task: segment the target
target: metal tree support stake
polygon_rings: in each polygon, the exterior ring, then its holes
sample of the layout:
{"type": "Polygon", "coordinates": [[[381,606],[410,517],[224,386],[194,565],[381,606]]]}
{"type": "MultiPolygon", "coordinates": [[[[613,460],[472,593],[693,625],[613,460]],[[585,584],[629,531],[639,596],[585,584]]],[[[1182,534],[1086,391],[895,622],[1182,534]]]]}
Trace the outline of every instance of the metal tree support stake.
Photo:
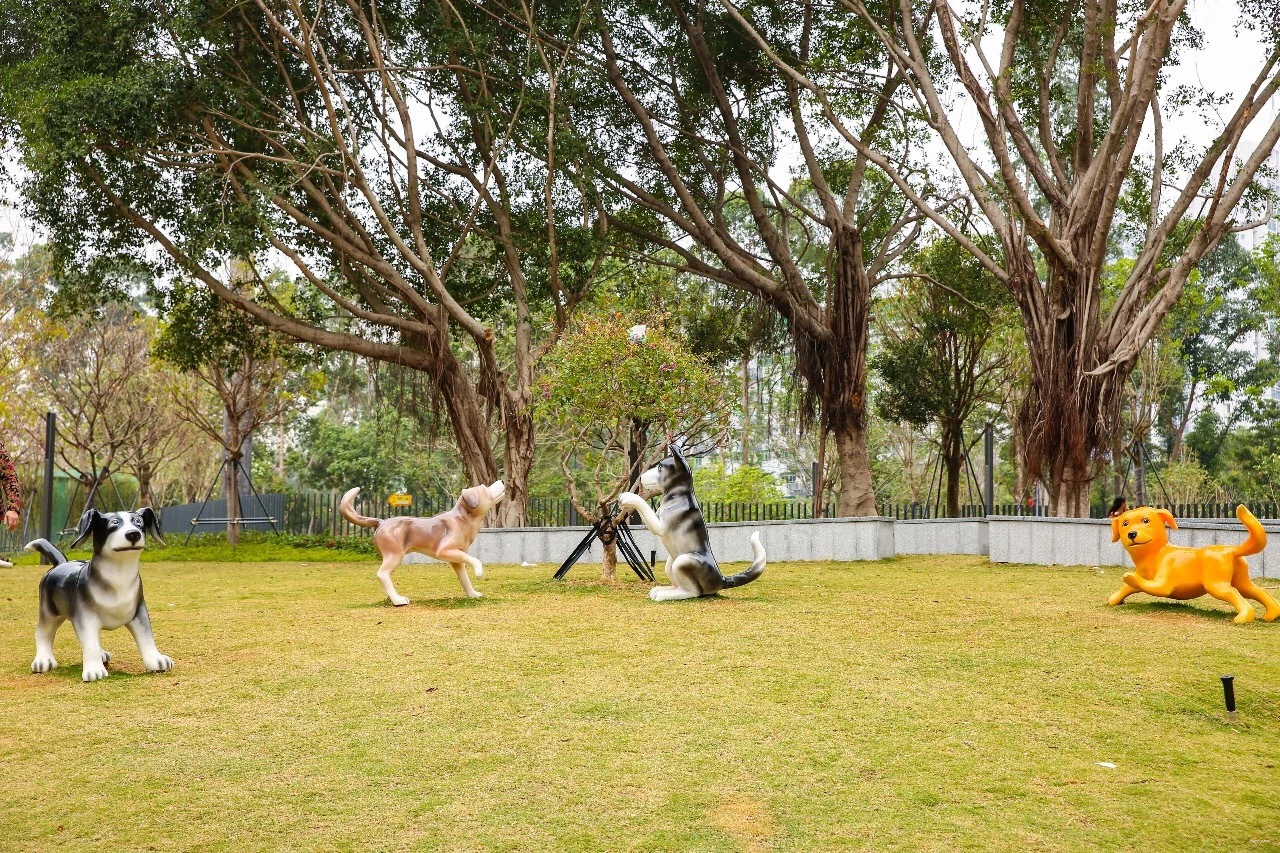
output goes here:
{"type": "MultiPolygon", "coordinates": [[[[46,427],[43,508],[42,528],[41,535],[46,541],[53,541],[53,492],[55,457],[56,425],[56,413],[50,410],[46,416],[46,427]]],[[[42,557],[42,563],[46,562],[46,558],[42,557]]]]}
{"type": "Polygon", "coordinates": [[[994,434],[993,425],[989,420],[984,426],[984,458],[985,466],[984,479],[985,483],[984,496],[984,514],[988,516],[992,515],[994,511],[994,434]]]}

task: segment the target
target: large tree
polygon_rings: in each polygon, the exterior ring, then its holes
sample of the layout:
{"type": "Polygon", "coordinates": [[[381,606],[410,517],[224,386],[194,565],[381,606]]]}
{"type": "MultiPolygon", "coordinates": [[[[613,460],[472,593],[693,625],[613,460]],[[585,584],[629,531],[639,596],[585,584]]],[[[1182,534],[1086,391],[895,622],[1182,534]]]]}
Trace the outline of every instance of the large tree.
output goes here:
{"type": "Polygon", "coordinates": [[[86,507],[104,505],[114,476],[127,467],[138,433],[145,428],[152,415],[145,399],[149,391],[148,349],[153,335],[153,321],[127,306],[111,306],[99,316],[81,314],[65,318],[41,316],[39,330],[28,342],[31,349],[26,374],[29,390],[56,415],[57,455],[64,469],[77,478],[86,507]]]}
{"type": "Polygon", "coordinates": [[[539,19],[533,30],[549,50],[571,50],[576,64],[561,82],[563,149],[573,150],[580,180],[609,190],[602,202],[611,226],[663,251],[659,261],[750,295],[785,319],[793,339],[796,367],[807,391],[801,407],[837,445],[840,475],[839,513],[866,516],[876,512],[867,445],[867,350],[869,309],[874,288],[895,274],[894,262],[915,237],[922,217],[881,174],[866,150],[910,174],[913,125],[896,101],[903,80],[870,30],[832,18],[809,3],[770,3],[755,7],[771,41],[839,96],[843,119],[858,145],[841,138],[811,92],[758,51],[736,14],[712,2],[646,2],[589,3],[588,23],[567,33],[560,18],[539,19]]]}
{"type": "Polygon", "coordinates": [[[356,2],[181,0],[159,9],[122,0],[89,0],[76,4],[0,0],[0,128],[17,142],[30,177],[23,187],[32,211],[54,237],[64,287],[79,279],[99,283],[124,262],[150,265],[154,276],[197,280],[221,299],[271,329],[309,343],[413,368],[429,376],[447,414],[468,480],[509,484],[500,515],[509,524],[525,519],[526,479],[533,455],[532,393],[536,360],[564,323],[596,268],[598,221],[572,184],[552,181],[547,167],[512,144],[513,137],[545,137],[563,55],[536,52],[509,30],[489,26],[482,7],[444,2],[382,7],[356,2]],[[309,291],[310,300],[285,300],[261,264],[283,262],[309,291]],[[243,282],[226,270],[233,257],[249,263],[255,275],[243,282]],[[500,455],[493,446],[491,428],[496,421],[506,446],[500,455]]]}
{"type": "Polygon", "coordinates": [[[1177,350],[1182,376],[1168,388],[1161,403],[1161,425],[1168,442],[1165,448],[1171,460],[1180,461],[1184,454],[1186,433],[1205,407],[1212,406],[1227,416],[1228,425],[1249,414],[1252,402],[1277,383],[1276,363],[1252,350],[1250,338],[1275,323],[1276,303],[1264,273],[1267,251],[1262,247],[1255,255],[1246,251],[1234,236],[1229,236],[1198,265],[1197,274],[1190,279],[1179,303],[1170,316],[1162,333],[1177,350]]]}
{"type": "Polygon", "coordinates": [[[224,449],[223,494],[226,501],[228,540],[233,544],[239,541],[244,514],[243,499],[256,490],[247,476],[253,468],[248,449],[261,428],[279,423],[308,404],[313,389],[306,374],[307,354],[290,340],[259,324],[205,290],[179,284],[162,305],[167,321],[153,348],[159,360],[187,372],[187,381],[173,381],[167,390],[190,424],[224,449]],[[210,406],[210,390],[218,405],[210,406]]]}
{"type": "MultiPolygon", "coordinates": [[[[708,445],[723,439],[730,399],[727,384],[670,329],[661,315],[647,315],[648,326],[636,322],[642,318],[617,311],[599,311],[580,317],[550,355],[541,383],[540,415],[556,434],[547,444],[557,448],[571,499],[578,512],[593,522],[609,517],[612,524],[627,514],[614,505],[619,493],[635,487],[644,468],[655,462],[672,441],[687,448],[696,443],[708,445]]],[[[616,544],[610,535],[603,539],[602,577],[615,580],[616,544]]]]}
{"type": "Polygon", "coordinates": [[[1021,354],[1021,343],[1010,321],[1011,308],[1008,294],[994,277],[952,239],[940,239],[912,255],[912,275],[880,306],[878,327],[884,341],[872,364],[885,381],[877,399],[877,410],[887,418],[921,428],[936,426],[936,439],[946,478],[946,513],[952,518],[960,515],[959,495],[968,474],[964,468],[968,453],[982,434],[969,422],[976,413],[999,404],[1003,390],[1012,377],[1008,370],[1021,354]]]}
{"type": "Polygon", "coordinates": [[[900,192],[983,263],[1014,294],[1029,342],[1033,390],[1022,410],[1024,451],[1032,470],[1047,480],[1055,514],[1080,515],[1088,511],[1089,486],[1127,377],[1147,342],[1155,335],[1200,259],[1262,206],[1253,180],[1280,137],[1280,114],[1265,109],[1280,85],[1280,5],[1274,0],[1249,0],[1244,22],[1258,24],[1266,54],[1260,66],[1242,71],[1239,89],[1225,102],[1211,93],[1178,85],[1171,72],[1181,50],[1199,39],[1186,0],[1123,4],[1110,0],[1013,1],[1001,4],[898,0],[890,10],[866,0],[841,0],[830,18],[870,28],[892,60],[891,76],[900,76],[1001,249],[998,256],[967,236],[952,214],[928,202],[917,183],[879,148],[861,138],[860,123],[846,119],[841,95],[782,42],[756,8],[721,0],[790,82],[815,98],[846,141],[890,177],[900,192]],[[1120,224],[1130,224],[1135,261],[1111,306],[1103,309],[1103,270],[1120,224]],[[1165,138],[1164,128],[1171,114],[1191,116],[1199,109],[1214,131],[1208,144],[1165,138]],[[961,123],[968,115],[976,119],[979,146],[961,123]]]}

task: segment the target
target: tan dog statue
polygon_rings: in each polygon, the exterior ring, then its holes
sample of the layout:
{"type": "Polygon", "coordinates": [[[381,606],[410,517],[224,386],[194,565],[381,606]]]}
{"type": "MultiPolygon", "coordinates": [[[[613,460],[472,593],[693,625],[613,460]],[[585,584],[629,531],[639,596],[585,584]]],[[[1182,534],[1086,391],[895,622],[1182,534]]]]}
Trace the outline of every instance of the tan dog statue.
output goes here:
{"type": "Polygon", "coordinates": [[[483,577],[483,563],[466,552],[482,528],[484,516],[505,496],[505,484],[500,480],[488,486],[480,485],[465,489],[453,509],[429,518],[398,516],[383,520],[360,515],[354,511],[354,500],[361,490],[358,486],[347,491],[338,505],[342,516],[355,525],[374,528],[373,541],[383,560],[377,575],[389,600],[396,606],[408,605],[409,599],[399,594],[393,586],[391,574],[400,564],[406,553],[415,552],[451,564],[466,595],[471,598],[478,598],[482,595],[474,589],[466,572],[467,564],[473,568],[477,578],[483,577]]]}
{"type": "Polygon", "coordinates": [[[1270,622],[1280,617],[1280,605],[1272,595],[1252,582],[1245,557],[1263,551],[1267,540],[1266,530],[1245,506],[1240,505],[1235,513],[1250,533],[1245,542],[1236,546],[1219,545],[1202,548],[1176,547],[1168,543],[1166,525],[1177,530],[1177,524],[1169,510],[1141,507],[1119,513],[1111,519],[1112,541],[1121,541],[1135,565],[1135,570],[1123,576],[1124,586],[1111,595],[1109,603],[1116,606],[1137,591],[1155,596],[1186,600],[1208,594],[1233,605],[1239,611],[1233,621],[1238,624],[1254,621],[1255,615],[1246,598],[1260,602],[1265,607],[1264,620],[1270,622]]]}

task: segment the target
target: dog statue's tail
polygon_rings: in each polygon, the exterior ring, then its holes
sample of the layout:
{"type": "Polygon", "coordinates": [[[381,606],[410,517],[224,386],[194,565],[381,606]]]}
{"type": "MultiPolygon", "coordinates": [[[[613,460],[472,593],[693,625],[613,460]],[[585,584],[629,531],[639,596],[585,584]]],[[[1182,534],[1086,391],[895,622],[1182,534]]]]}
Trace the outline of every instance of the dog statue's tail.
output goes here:
{"type": "Polygon", "coordinates": [[[1248,530],[1250,535],[1245,542],[1233,549],[1236,556],[1242,557],[1260,553],[1265,548],[1267,540],[1267,534],[1265,529],[1254,515],[1243,505],[1238,505],[1236,512],[1237,517],[1248,530]]]}
{"type": "Polygon", "coordinates": [[[755,580],[761,576],[766,566],[766,555],[759,532],[754,532],[750,539],[755,558],[750,567],[742,572],[724,578],[724,588],[730,588],[742,586],[755,580]]]}
{"type": "Polygon", "coordinates": [[[50,561],[53,567],[68,562],[68,558],[55,546],[47,540],[42,538],[39,538],[28,543],[25,547],[28,550],[35,551],[50,561]]]}
{"type": "Polygon", "coordinates": [[[354,500],[361,490],[359,486],[346,491],[339,504],[339,510],[342,516],[349,522],[358,526],[374,528],[378,527],[381,523],[380,519],[364,516],[357,513],[354,508],[354,500]]]}

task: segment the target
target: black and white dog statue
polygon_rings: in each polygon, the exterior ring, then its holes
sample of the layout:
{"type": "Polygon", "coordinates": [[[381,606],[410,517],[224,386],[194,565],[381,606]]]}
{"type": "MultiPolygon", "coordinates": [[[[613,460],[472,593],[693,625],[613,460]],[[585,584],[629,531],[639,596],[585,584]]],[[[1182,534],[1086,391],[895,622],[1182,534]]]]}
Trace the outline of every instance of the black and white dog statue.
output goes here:
{"type": "Polygon", "coordinates": [[[672,444],[669,456],[641,475],[640,486],[648,494],[659,493],[663,496],[656,513],[642,495],[625,492],[617,498],[621,505],[638,513],[650,531],[660,538],[668,554],[665,571],[673,586],[652,588],[649,597],[655,601],[679,600],[715,594],[721,590],[745,585],[759,578],[766,566],[766,556],[759,532],[753,533],[750,539],[755,559],[746,571],[727,577],[723,576],[711,549],[709,537],[701,510],[693,493],[692,473],[680,451],[672,444]]]}
{"type": "Polygon", "coordinates": [[[149,535],[163,545],[156,513],[149,507],[130,512],[101,513],[92,509],[82,514],[73,547],[92,535],[93,553],[89,561],[69,561],[62,552],[45,539],[37,539],[26,546],[48,557],[55,565],[41,579],[39,619],[35,634],[36,654],[30,669],[41,674],[57,667],[53,646],[55,634],[64,621],[71,621],[83,650],[82,680],[88,682],[106,678],[110,654],[100,647],[100,632],[126,626],[134,637],[147,671],[169,671],[174,661],[156,648],[139,572],[140,556],[149,535]]]}

